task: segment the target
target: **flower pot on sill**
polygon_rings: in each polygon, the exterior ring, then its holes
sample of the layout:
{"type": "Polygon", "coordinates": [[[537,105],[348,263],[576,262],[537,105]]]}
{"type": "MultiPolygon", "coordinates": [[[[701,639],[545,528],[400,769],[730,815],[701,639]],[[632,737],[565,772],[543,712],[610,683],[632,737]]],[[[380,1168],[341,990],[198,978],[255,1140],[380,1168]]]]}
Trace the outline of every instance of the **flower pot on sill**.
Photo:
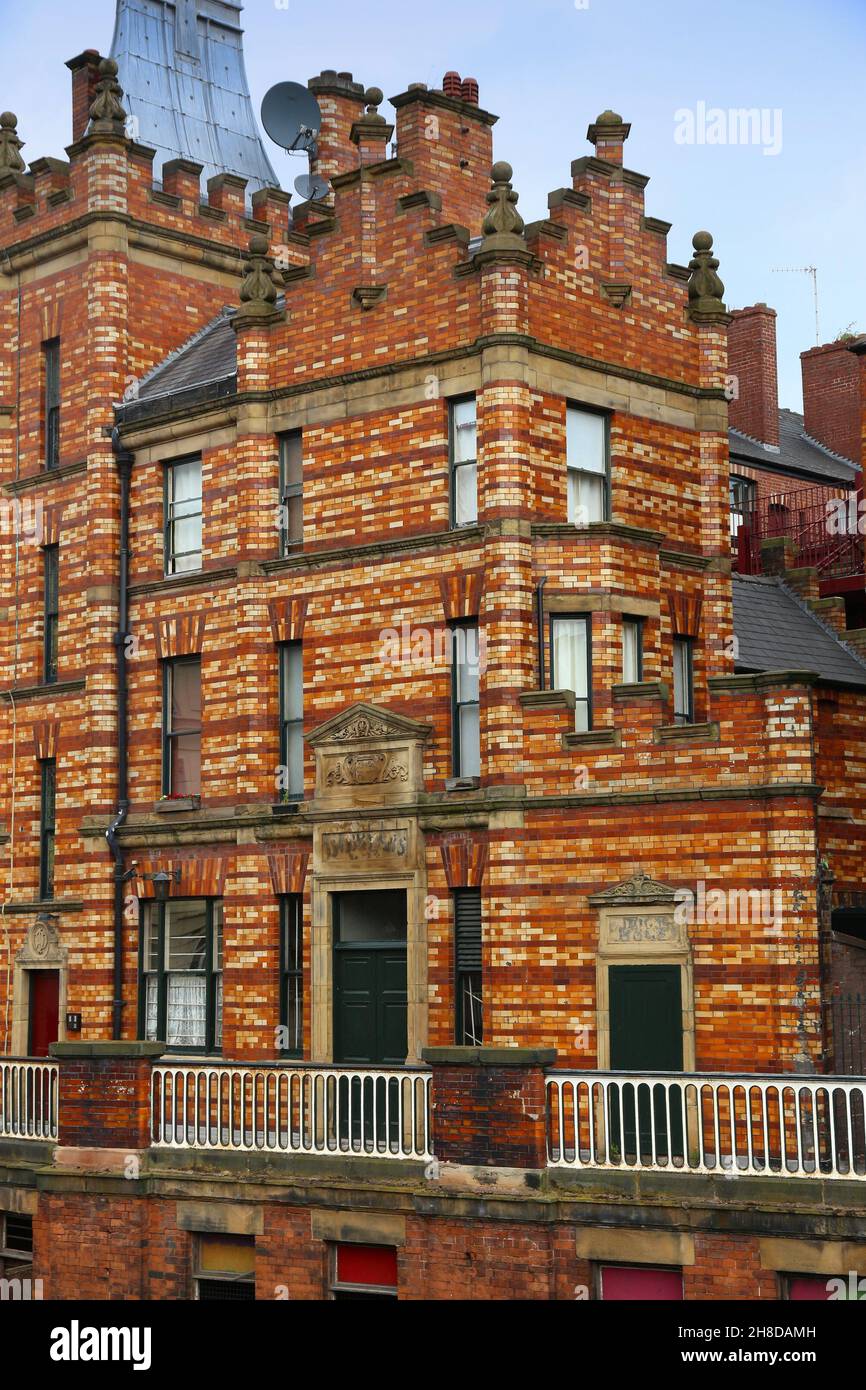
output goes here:
{"type": "Polygon", "coordinates": [[[176,811],[192,811],[200,809],[201,799],[198,795],[187,797],[168,797],[157,802],[154,809],[157,813],[164,813],[176,811]]]}

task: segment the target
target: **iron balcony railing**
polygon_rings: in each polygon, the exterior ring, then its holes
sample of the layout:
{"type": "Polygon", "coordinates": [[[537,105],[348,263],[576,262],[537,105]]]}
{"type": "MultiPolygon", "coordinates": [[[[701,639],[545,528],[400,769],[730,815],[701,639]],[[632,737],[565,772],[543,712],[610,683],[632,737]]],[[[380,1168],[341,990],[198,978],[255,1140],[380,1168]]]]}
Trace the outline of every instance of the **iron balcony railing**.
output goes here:
{"type": "Polygon", "coordinates": [[[58,1135],[58,1066],[56,1062],[37,1059],[0,1058],[0,1138],[56,1140],[58,1135]]]}
{"type": "Polygon", "coordinates": [[[740,1176],[744,1175],[862,1180],[866,1177],[866,1079],[835,1076],[684,1074],[555,1071],[547,1078],[548,1166],[576,1169],[647,1170],[740,1176]]]}
{"type": "Polygon", "coordinates": [[[431,1157],[429,1133],[430,1072],[415,1068],[388,1069],[298,1064],[290,1066],[267,1064],[244,1066],[218,1064],[160,1065],[153,1069],[151,1089],[151,1138],[153,1147],[326,1155],[335,1154],[425,1160],[431,1157]]]}
{"type": "Polygon", "coordinates": [[[815,567],[821,580],[852,577],[864,573],[864,538],[860,528],[859,495],[836,485],[820,485],[816,484],[758,498],[751,509],[731,509],[732,548],[735,568],[741,573],[762,574],[762,541],[785,536],[794,543],[797,567],[815,567]]]}

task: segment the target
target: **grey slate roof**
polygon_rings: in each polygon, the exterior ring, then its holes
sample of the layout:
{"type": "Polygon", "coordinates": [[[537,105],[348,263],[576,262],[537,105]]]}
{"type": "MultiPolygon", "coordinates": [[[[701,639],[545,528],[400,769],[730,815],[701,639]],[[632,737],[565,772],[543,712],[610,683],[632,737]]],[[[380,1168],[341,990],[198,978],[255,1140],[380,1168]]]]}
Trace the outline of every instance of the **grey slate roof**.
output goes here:
{"type": "Polygon", "coordinates": [[[159,179],[162,162],[182,157],[203,165],[202,181],[220,173],[232,173],[249,180],[248,193],[264,186],[279,186],[256,123],[245,73],[239,3],[232,0],[117,0],[115,29],[110,56],[117,61],[125,108],[135,123],[131,130],[138,142],[157,150],[153,173],[159,179]]]}
{"type": "Polygon", "coordinates": [[[840,640],[831,628],[820,619],[778,578],[733,575],[734,628],[739,644],[737,668],[743,672],[796,670],[816,672],[826,682],[866,687],[866,663],[840,640]]]}
{"type": "Polygon", "coordinates": [[[165,407],[185,403],[191,406],[213,398],[233,394],[236,387],[236,338],[232,324],[235,308],[224,308],[220,314],[141,379],[135,392],[115,411],[119,421],[128,422],[157,413],[165,407]]]}
{"type": "Polygon", "coordinates": [[[796,475],[852,485],[858,471],[855,464],[830,451],[805,433],[803,415],[783,408],[779,412],[780,448],[778,452],[768,449],[760,442],[734,429],[729,430],[730,450],[733,471],[739,458],[750,465],[789,472],[796,475]]]}

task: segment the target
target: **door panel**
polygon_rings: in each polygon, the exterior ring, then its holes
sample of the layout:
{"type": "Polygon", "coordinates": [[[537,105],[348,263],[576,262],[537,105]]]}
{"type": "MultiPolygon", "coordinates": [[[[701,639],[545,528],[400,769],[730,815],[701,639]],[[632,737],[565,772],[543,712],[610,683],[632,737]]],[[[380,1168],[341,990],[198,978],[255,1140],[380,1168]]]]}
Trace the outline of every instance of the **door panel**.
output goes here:
{"type": "MultiPolygon", "coordinates": [[[[676,964],[651,966],[609,966],[610,1038],[611,1069],[617,1071],[644,1072],[682,1072],[683,1060],[681,970],[676,964]]],[[[665,1158],[683,1155],[682,1090],[677,1086],[671,1087],[627,1084],[610,1089],[610,1140],[627,1155],[636,1155],[639,1137],[641,1155],[665,1158]]]]}
{"type": "Polygon", "coordinates": [[[60,976],[58,971],[36,970],[29,972],[29,1022],[28,1055],[35,1057],[48,1057],[50,1044],[59,1041],[59,996],[60,976]]]}
{"type": "Polygon", "coordinates": [[[337,949],[335,953],[334,970],[335,998],[334,1003],[335,1061],[359,1064],[368,1064],[377,1059],[376,974],[376,954],[371,951],[337,949]]]}
{"type": "Polygon", "coordinates": [[[401,1065],[405,1063],[407,1051],[407,979],[406,950],[389,948],[336,948],[334,964],[335,995],[334,999],[335,1061],[360,1065],[401,1065]]]}
{"type": "Polygon", "coordinates": [[[377,995],[379,1003],[378,1024],[378,1041],[379,1061],[389,1065],[401,1065],[405,1064],[408,1047],[407,1034],[407,952],[403,949],[377,953],[377,995]]]}

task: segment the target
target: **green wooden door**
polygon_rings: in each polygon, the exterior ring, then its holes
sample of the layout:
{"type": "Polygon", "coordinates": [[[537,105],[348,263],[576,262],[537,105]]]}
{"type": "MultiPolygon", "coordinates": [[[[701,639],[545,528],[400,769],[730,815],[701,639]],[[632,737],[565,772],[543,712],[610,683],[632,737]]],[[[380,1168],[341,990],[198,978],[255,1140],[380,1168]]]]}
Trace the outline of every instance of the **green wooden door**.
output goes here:
{"type": "Polygon", "coordinates": [[[365,945],[336,946],[334,971],[335,991],[334,1003],[335,1062],[359,1065],[404,1065],[407,1053],[407,974],[406,949],[389,944],[380,946],[365,945]]]}
{"type": "MultiPolygon", "coordinates": [[[[677,965],[609,966],[610,1064],[613,1071],[678,1073],[683,1069],[681,970],[677,965]]],[[[639,1137],[641,1156],[652,1157],[654,1140],[656,1157],[682,1156],[682,1088],[626,1084],[612,1088],[610,1098],[610,1140],[628,1156],[636,1156],[639,1137]]]]}
{"type": "MultiPolygon", "coordinates": [[[[407,1008],[406,892],[376,891],[336,894],[334,902],[334,1061],[360,1068],[404,1066],[408,1050],[407,1008]]],[[[341,1142],[358,1152],[386,1152],[399,1142],[398,1078],[342,1075],[337,1079],[341,1142]]]]}

